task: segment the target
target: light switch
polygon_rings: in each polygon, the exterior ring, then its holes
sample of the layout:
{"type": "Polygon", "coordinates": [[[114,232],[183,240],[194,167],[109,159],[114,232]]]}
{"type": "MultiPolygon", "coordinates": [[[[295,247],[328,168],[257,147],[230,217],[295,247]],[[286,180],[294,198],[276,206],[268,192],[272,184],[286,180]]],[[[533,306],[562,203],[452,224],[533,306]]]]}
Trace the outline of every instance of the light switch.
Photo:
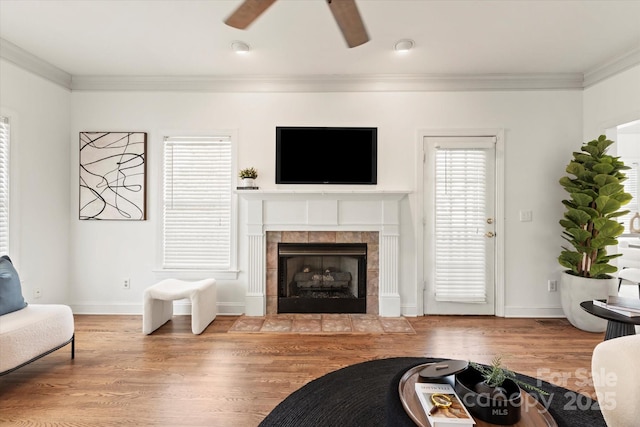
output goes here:
{"type": "Polygon", "coordinates": [[[528,222],[532,221],[532,211],[530,210],[523,210],[519,212],[519,217],[521,222],[528,222]]]}

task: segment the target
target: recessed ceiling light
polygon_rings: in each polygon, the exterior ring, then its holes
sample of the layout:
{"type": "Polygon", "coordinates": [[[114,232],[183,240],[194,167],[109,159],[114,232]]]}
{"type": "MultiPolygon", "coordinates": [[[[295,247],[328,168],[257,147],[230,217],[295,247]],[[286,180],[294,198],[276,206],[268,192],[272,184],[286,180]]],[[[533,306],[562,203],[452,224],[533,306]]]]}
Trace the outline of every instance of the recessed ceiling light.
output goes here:
{"type": "Polygon", "coordinates": [[[246,53],[250,51],[250,48],[248,44],[244,42],[240,41],[233,41],[231,45],[232,50],[237,53],[242,54],[246,53]]]}
{"type": "Polygon", "coordinates": [[[413,48],[415,44],[413,40],[407,39],[404,39],[397,41],[394,46],[394,49],[399,52],[407,52],[413,48]]]}

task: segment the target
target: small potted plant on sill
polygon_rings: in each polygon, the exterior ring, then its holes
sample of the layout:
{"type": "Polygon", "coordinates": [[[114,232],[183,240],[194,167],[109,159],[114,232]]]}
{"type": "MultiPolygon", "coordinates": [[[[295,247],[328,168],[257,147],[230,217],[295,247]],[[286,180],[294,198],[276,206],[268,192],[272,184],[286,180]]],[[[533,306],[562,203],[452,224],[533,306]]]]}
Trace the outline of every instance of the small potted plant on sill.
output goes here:
{"type": "Polygon", "coordinates": [[[254,181],[258,176],[257,170],[253,167],[242,169],[241,169],[239,173],[239,177],[242,179],[243,187],[254,187],[254,181]]]}
{"type": "Polygon", "coordinates": [[[502,356],[496,356],[488,366],[469,361],[469,368],[461,373],[456,375],[455,384],[456,391],[471,414],[484,421],[500,425],[509,425],[517,423],[521,417],[522,396],[520,387],[537,392],[543,395],[549,394],[539,388],[519,380],[514,372],[502,366],[502,356]]]}

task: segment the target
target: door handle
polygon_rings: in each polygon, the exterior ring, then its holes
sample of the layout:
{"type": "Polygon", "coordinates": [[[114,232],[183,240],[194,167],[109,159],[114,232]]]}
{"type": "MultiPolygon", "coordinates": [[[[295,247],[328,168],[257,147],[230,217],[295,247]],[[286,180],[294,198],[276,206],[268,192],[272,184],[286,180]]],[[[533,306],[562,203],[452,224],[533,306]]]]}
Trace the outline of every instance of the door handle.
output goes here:
{"type": "Polygon", "coordinates": [[[485,237],[490,238],[496,237],[495,236],[496,234],[494,232],[490,231],[486,233],[485,232],[485,237]]]}

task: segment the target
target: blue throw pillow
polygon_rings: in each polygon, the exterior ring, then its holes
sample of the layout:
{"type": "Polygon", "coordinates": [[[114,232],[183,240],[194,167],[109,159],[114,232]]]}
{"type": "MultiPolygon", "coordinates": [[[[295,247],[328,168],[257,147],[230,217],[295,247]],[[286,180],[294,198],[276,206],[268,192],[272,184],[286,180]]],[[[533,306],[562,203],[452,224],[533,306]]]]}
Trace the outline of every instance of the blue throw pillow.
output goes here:
{"type": "Polygon", "coordinates": [[[23,298],[19,276],[8,256],[5,255],[0,258],[0,315],[2,315],[19,310],[27,306],[27,302],[23,298]]]}

